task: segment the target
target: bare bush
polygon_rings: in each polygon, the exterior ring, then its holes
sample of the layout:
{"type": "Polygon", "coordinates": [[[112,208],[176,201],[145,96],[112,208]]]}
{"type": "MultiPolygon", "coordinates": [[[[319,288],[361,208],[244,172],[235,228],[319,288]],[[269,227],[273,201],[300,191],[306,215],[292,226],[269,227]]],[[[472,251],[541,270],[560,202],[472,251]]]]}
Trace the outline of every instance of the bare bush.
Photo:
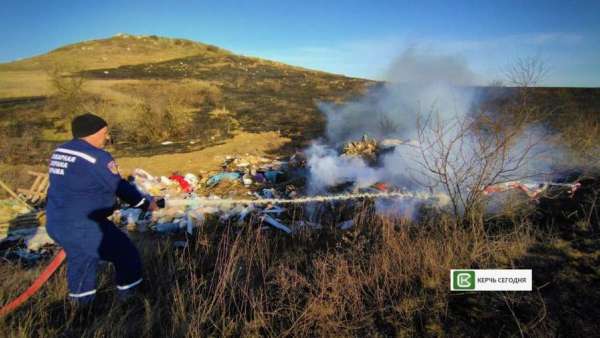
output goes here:
{"type": "Polygon", "coordinates": [[[441,189],[448,194],[457,221],[464,220],[480,224],[482,206],[483,188],[497,183],[527,178],[532,172],[526,168],[527,162],[536,160],[537,152],[536,146],[540,141],[535,134],[528,133],[528,120],[524,118],[507,126],[502,119],[497,120],[481,115],[474,117],[465,116],[443,119],[434,113],[418,119],[418,135],[420,156],[419,163],[422,170],[421,177],[430,178],[425,182],[420,182],[433,189],[441,189]]]}
{"type": "Polygon", "coordinates": [[[123,140],[133,142],[152,143],[172,139],[182,138],[188,135],[191,125],[189,116],[181,112],[173,111],[168,102],[157,102],[155,101],[151,103],[146,102],[136,106],[134,116],[124,123],[118,124],[116,128],[119,138],[123,140]]]}
{"type": "Polygon", "coordinates": [[[55,106],[58,111],[60,116],[69,122],[76,113],[81,113],[84,108],[85,100],[84,88],[86,81],[79,73],[82,69],[75,66],[68,66],[56,63],[46,70],[54,93],[51,99],[51,104],[55,106]]]}
{"type": "Polygon", "coordinates": [[[393,134],[399,131],[400,129],[400,124],[399,124],[392,119],[387,115],[385,114],[381,114],[379,118],[378,125],[380,132],[385,135],[393,134]]]}
{"type": "Polygon", "coordinates": [[[221,130],[227,135],[231,134],[233,131],[238,129],[240,125],[233,113],[224,107],[220,107],[222,108],[215,109],[209,112],[210,120],[208,126],[216,129],[221,130]]]}
{"type": "Polygon", "coordinates": [[[519,87],[527,88],[535,86],[541,82],[548,74],[549,68],[545,61],[542,60],[540,56],[528,56],[517,58],[509,67],[508,65],[504,71],[505,77],[509,84],[519,87]]]}

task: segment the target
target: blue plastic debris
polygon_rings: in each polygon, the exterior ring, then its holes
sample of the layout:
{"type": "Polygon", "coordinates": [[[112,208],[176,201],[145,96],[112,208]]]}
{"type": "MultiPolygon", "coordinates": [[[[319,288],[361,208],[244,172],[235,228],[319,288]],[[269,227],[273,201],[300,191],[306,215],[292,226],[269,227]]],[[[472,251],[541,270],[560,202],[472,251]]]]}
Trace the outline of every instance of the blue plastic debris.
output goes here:
{"type": "Polygon", "coordinates": [[[267,181],[268,181],[271,183],[276,183],[278,175],[283,174],[283,172],[279,171],[266,171],[264,174],[265,177],[267,181]]]}
{"type": "Polygon", "coordinates": [[[224,172],[213,175],[209,178],[206,183],[208,187],[213,187],[223,180],[228,180],[232,181],[240,179],[241,175],[240,173],[236,172],[224,172]]]}

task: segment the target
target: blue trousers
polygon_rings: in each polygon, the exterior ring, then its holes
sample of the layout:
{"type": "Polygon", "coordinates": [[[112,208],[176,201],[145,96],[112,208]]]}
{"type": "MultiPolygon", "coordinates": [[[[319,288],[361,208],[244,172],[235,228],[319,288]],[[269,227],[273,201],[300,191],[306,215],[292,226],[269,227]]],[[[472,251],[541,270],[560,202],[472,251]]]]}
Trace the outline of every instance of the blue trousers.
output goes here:
{"type": "Polygon", "coordinates": [[[95,298],[96,290],[97,269],[100,260],[107,261],[114,264],[116,272],[116,281],[120,296],[125,296],[132,291],[142,280],[142,266],[139,253],[129,238],[111,222],[107,220],[92,225],[87,222],[84,226],[72,224],[66,224],[56,225],[48,224],[48,234],[63,247],[67,256],[67,275],[69,294],[72,300],[83,303],[89,303],[95,298]]]}

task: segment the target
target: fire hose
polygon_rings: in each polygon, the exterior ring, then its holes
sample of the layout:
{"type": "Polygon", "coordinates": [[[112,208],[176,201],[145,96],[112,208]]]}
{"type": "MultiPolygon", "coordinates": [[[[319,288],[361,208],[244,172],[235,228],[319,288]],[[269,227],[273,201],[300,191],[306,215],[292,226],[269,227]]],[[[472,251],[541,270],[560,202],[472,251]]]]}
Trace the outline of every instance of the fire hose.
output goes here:
{"type": "MultiPolygon", "coordinates": [[[[328,202],[342,200],[369,198],[405,198],[428,199],[432,198],[432,195],[420,193],[382,192],[380,193],[367,193],[347,194],[305,197],[294,199],[260,199],[256,200],[248,199],[210,199],[206,198],[184,199],[172,199],[166,201],[166,207],[172,207],[199,206],[245,204],[261,205],[276,204],[302,204],[316,202],[328,202]]],[[[28,289],[0,309],[0,317],[7,315],[23,304],[39,290],[57,270],[66,258],[66,253],[62,248],[50,263],[34,281],[28,289]]]]}
{"type": "MultiPolygon", "coordinates": [[[[357,199],[368,198],[397,198],[427,200],[439,200],[444,198],[440,195],[421,192],[380,192],[376,193],[360,193],[331,195],[311,196],[292,199],[267,198],[261,199],[214,199],[202,197],[201,198],[179,199],[167,199],[163,205],[167,207],[188,207],[211,206],[225,206],[237,204],[258,205],[281,204],[297,204],[318,203],[357,199]]],[[[28,289],[9,303],[0,309],[0,317],[5,316],[20,306],[32,296],[41,288],[60,266],[66,257],[65,251],[61,249],[50,263],[28,289]]]]}
{"type": "Polygon", "coordinates": [[[65,250],[61,249],[50,263],[34,281],[31,286],[16,298],[4,306],[0,310],[0,318],[10,313],[20,306],[38,291],[47,281],[51,277],[64,261],[66,257],[65,250]]]}

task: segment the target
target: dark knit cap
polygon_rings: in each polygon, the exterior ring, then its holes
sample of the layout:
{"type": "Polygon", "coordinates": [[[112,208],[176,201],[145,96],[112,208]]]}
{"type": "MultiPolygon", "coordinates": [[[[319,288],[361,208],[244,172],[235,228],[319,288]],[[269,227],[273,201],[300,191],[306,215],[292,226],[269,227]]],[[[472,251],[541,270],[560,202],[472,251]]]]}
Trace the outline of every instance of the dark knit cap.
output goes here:
{"type": "Polygon", "coordinates": [[[94,134],[107,125],[106,121],[100,117],[89,113],[85,113],[74,118],[71,123],[72,132],[73,138],[80,138],[88,136],[94,134]]]}

